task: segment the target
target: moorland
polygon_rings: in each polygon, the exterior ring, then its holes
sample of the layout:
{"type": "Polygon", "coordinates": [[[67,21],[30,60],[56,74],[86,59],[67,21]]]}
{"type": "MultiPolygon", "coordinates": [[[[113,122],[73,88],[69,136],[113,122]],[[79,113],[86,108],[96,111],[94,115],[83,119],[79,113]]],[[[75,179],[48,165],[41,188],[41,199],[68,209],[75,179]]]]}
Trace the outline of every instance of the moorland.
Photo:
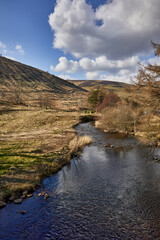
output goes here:
{"type": "MultiPolygon", "coordinates": [[[[19,198],[23,199],[30,195],[40,184],[42,179],[52,173],[56,172],[64,165],[70,162],[71,157],[82,149],[85,144],[91,143],[92,139],[87,136],[78,138],[73,127],[85,118],[95,119],[95,125],[103,131],[122,132],[128,134],[133,134],[147,145],[160,146],[160,120],[158,106],[153,110],[153,102],[150,106],[150,92],[145,88],[140,88],[140,86],[132,86],[129,84],[106,81],[67,81],[43,71],[0,56],[0,201],[9,202],[19,198]]],[[[157,103],[159,100],[159,94],[157,99],[157,103]]]]}

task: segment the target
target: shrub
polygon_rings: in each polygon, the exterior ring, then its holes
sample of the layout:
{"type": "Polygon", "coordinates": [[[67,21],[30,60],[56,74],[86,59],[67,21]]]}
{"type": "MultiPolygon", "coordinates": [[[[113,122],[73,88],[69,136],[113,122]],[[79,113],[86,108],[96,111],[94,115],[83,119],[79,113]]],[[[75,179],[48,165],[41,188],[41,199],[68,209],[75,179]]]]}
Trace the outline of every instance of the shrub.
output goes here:
{"type": "Polygon", "coordinates": [[[98,111],[100,111],[104,109],[106,107],[115,107],[116,105],[120,100],[120,99],[117,94],[113,92],[110,92],[106,94],[101,104],[100,102],[97,108],[98,108],[98,111]]]}
{"type": "Polygon", "coordinates": [[[102,112],[101,119],[101,127],[109,131],[114,131],[129,132],[133,131],[134,127],[134,118],[133,114],[131,110],[128,106],[124,105],[125,106],[120,106],[116,108],[107,108],[102,112]]]}
{"type": "Polygon", "coordinates": [[[99,88],[101,89],[96,89],[95,91],[95,89],[91,91],[89,97],[88,96],[88,101],[91,106],[91,108],[95,110],[95,109],[97,110],[98,105],[100,105],[103,101],[105,96],[105,92],[103,88],[99,88]]]}
{"type": "Polygon", "coordinates": [[[100,90],[97,89],[92,91],[91,92],[88,98],[88,101],[91,106],[92,109],[95,109],[98,103],[98,91],[100,90]]]}

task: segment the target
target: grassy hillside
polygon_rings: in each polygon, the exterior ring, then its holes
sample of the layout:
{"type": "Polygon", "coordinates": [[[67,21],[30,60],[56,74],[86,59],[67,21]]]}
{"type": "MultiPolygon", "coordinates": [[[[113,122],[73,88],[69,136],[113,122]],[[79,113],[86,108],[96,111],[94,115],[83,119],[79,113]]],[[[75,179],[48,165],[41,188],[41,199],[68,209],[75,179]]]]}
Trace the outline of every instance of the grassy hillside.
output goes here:
{"type": "Polygon", "coordinates": [[[121,88],[125,88],[129,87],[129,84],[124,83],[120,82],[109,81],[105,80],[101,81],[103,80],[70,80],[70,83],[74,83],[75,85],[84,89],[88,91],[89,91],[93,88],[97,88],[97,89],[101,86],[103,86],[104,89],[111,91],[116,91],[118,92],[121,88]]]}
{"type": "Polygon", "coordinates": [[[91,140],[82,138],[75,138],[73,126],[79,122],[79,117],[85,113],[79,110],[84,107],[87,91],[69,82],[48,73],[0,56],[0,167],[0,201],[10,202],[22,196],[24,191],[32,192],[35,187],[38,186],[43,177],[55,172],[70,160],[70,156],[84,144],[88,144],[91,140]]]}
{"type": "Polygon", "coordinates": [[[81,118],[85,116],[91,109],[87,101],[89,94],[86,90],[98,89],[102,86],[107,90],[116,92],[121,100],[113,107],[107,106],[101,111],[94,113],[97,120],[95,125],[105,131],[121,132],[130,133],[142,138],[142,140],[154,146],[155,144],[160,146],[160,124],[159,111],[150,114],[150,109],[144,109],[143,103],[146,99],[144,92],[137,91],[133,91],[129,84],[107,81],[65,81],[48,73],[5,58],[0,56],[0,167],[0,201],[11,202],[15,199],[20,198],[26,198],[26,190],[29,194],[36,188],[44,177],[55,172],[70,161],[70,156],[84,145],[90,143],[91,139],[86,138],[78,139],[72,127],[79,123],[81,118]]]}
{"type": "Polygon", "coordinates": [[[4,100],[9,101],[14,99],[18,97],[26,100],[31,99],[32,101],[40,98],[42,93],[47,92],[50,99],[57,94],[66,94],[75,92],[79,91],[80,93],[86,91],[77,86],[71,83],[60,78],[43,71],[23,64],[15,61],[13,61],[4,57],[0,56],[0,99],[4,101],[4,100]]]}

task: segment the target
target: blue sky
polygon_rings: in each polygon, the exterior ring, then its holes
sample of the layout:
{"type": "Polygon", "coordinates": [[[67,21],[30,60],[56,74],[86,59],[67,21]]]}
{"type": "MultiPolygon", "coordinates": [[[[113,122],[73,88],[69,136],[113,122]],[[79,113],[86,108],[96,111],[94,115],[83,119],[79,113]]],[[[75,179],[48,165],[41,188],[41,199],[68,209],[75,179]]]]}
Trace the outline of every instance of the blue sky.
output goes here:
{"type": "Polygon", "coordinates": [[[48,23],[48,18],[49,14],[53,11],[55,2],[57,1],[45,0],[0,0],[0,41],[6,45],[7,45],[7,53],[2,55],[10,56],[14,58],[18,61],[24,62],[26,64],[48,71],[50,67],[50,64],[56,64],[57,60],[61,55],[61,51],[52,49],[53,34],[51,29],[48,23]],[[24,54],[21,54],[15,50],[16,45],[21,45],[24,50],[24,54]]]}
{"type": "Polygon", "coordinates": [[[4,56],[9,57],[26,64],[49,72],[67,79],[99,79],[129,82],[131,77],[137,72],[137,64],[139,60],[143,61],[150,60],[151,62],[155,61],[150,42],[152,40],[156,42],[160,39],[160,33],[159,29],[160,23],[159,11],[160,7],[160,0],[114,0],[110,1],[100,0],[40,0],[0,0],[0,53],[4,56]]]}

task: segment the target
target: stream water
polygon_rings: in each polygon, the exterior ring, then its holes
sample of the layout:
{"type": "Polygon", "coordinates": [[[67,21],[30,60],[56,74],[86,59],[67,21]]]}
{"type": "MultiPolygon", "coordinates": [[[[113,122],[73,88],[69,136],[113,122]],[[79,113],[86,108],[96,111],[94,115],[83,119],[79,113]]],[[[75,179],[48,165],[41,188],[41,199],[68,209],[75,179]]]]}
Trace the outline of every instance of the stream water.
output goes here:
{"type": "MultiPolygon", "coordinates": [[[[153,161],[149,155],[151,149],[147,148],[139,143],[134,137],[120,134],[115,134],[103,133],[98,130],[90,123],[85,123],[77,126],[76,129],[79,135],[90,135],[93,139],[93,143],[89,146],[85,147],[82,153],[79,157],[72,159],[71,164],[64,167],[57,173],[44,180],[40,189],[35,192],[33,197],[26,199],[21,205],[9,204],[4,208],[0,210],[0,240],[21,240],[25,239],[32,240],[42,240],[57,239],[64,240],[79,239],[84,240],[95,239],[99,240],[126,239],[151,239],[155,240],[160,238],[160,164],[153,161]],[[47,199],[37,194],[43,191],[47,192],[51,197],[47,199]],[[22,215],[18,212],[25,210],[26,214],[22,215]],[[106,146],[114,145],[113,148],[106,146]]],[[[154,153],[158,155],[158,148],[154,153]]]]}

